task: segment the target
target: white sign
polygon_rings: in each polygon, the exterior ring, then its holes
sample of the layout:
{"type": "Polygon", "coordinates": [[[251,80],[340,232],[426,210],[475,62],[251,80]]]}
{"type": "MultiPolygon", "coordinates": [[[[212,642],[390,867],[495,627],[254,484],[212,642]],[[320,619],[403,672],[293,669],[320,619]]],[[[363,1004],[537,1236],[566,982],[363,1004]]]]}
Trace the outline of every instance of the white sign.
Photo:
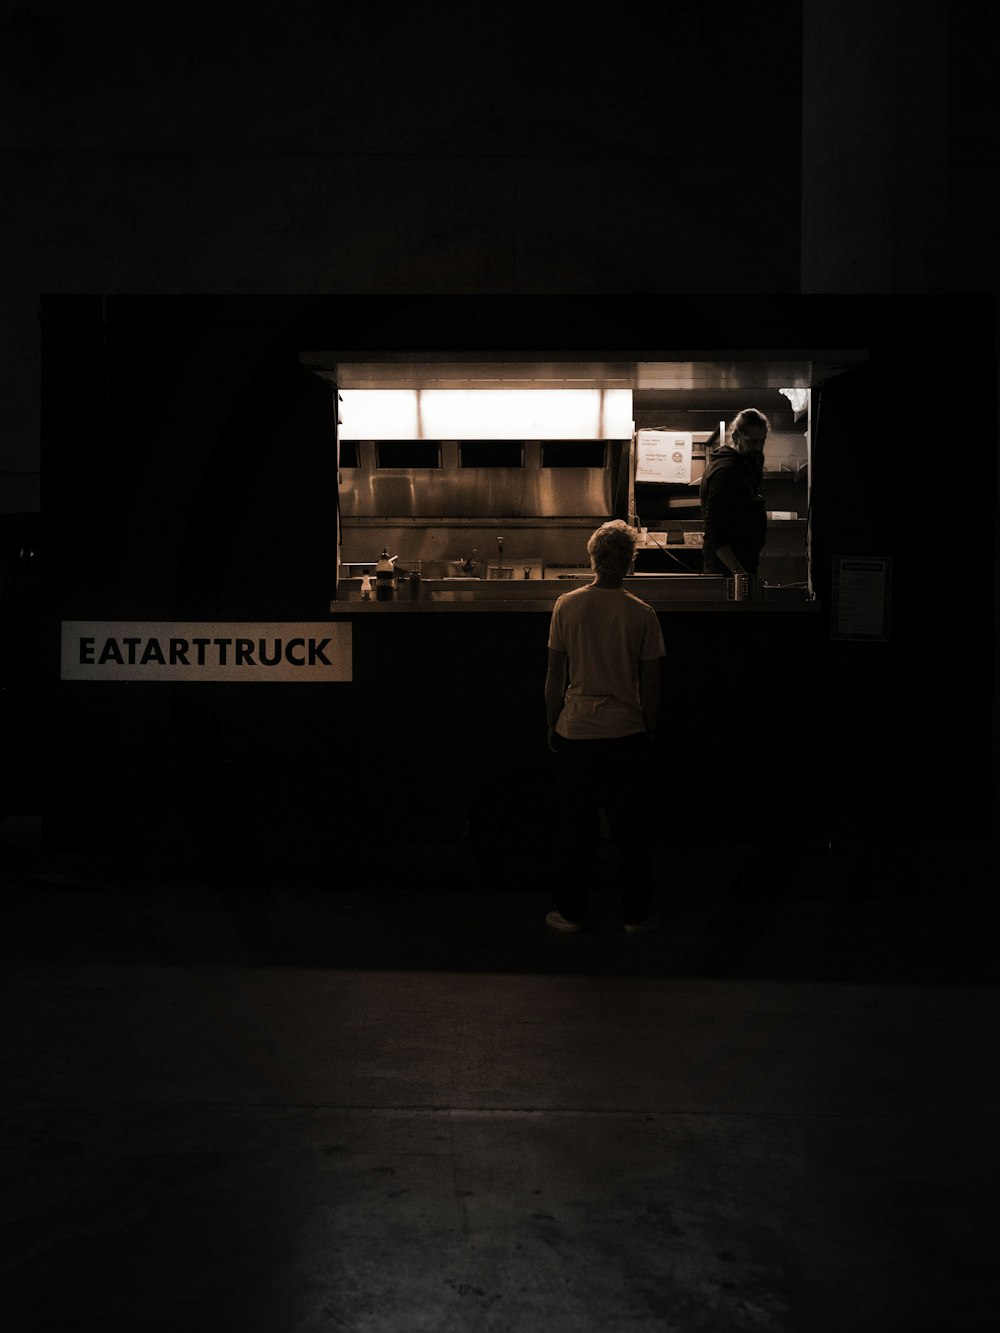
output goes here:
{"type": "Polygon", "coordinates": [[[348,622],[295,623],[137,622],[106,622],[66,621],[62,623],[61,679],[81,681],[293,681],[297,682],[352,681],[352,625],[348,622]]]}
{"type": "Polygon", "coordinates": [[[889,637],[891,580],[891,559],[882,557],[858,558],[838,559],[834,564],[833,609],[833,625],[830,637],[837,639],[887,641],[889,637]]]}
{"type": "Polygon", "coordinates": [[[690,484],[693,436],[691,432],[667,432],[644,429],[637,433],[635,481],[640,482],[652,482],[690,484]]]}

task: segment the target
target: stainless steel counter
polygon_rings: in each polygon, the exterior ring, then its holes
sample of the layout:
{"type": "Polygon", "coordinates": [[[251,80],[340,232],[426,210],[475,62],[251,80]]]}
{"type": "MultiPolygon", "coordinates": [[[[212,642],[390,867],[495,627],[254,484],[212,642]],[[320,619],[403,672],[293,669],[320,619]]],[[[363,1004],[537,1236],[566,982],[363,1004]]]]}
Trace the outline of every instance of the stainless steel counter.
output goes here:
{"type": "MultiPolygon", "coordinates": [[[[421,582],[418,598],[411,598],[408,584],[403,580],[394,601],[381,601],[360,599],[360,579],[343,580],[339,599],[330,601],[330,612],[357,614],[434,614],[458,612],[497,613],[550,612],[558,596],[590,582],[592,575],[575,578],[486,581],[478,579],[428,579],[421,582]]],[[[764,587],[762,596],[750,601],[731,601],[728,594],[729,581],[721,577],[698,575],[633,576],[625,581],[625,588],[658,610],[746,614],[816,611],[819,603],[808,599],[806,588],[764,587]]]]}

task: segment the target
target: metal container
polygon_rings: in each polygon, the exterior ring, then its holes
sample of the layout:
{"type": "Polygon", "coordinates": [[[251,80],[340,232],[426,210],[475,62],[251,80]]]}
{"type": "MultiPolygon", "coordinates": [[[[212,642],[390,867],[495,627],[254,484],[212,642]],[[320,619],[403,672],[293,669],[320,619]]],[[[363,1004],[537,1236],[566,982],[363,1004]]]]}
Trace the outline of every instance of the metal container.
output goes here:
{"type": "Polygon", "coordinates": [[[748,574],[734,574],[731,578],[730,599],[736,601],[748,601],[753,599],[755,578],[748,574]]]}

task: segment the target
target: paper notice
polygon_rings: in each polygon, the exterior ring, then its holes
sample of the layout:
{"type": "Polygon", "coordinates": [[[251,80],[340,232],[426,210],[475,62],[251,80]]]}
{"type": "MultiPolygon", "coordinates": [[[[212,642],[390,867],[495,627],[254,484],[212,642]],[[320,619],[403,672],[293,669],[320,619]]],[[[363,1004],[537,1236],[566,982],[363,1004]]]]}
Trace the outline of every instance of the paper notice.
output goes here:
{"type": "Polygon", "coordinates": [[[637,432],[635,481],[640,482],[652,482],[686,484],[691,482],[692,451],[693,437],[692,432],[667,432],[644,429],[637,432]]]}
{"type": "Polygon", "coordinates": [[[890,558],[854,558],[836,560],[834,567],[834,597],[832,638],[885,641],[889,638],[891,565],[890,558]]]}

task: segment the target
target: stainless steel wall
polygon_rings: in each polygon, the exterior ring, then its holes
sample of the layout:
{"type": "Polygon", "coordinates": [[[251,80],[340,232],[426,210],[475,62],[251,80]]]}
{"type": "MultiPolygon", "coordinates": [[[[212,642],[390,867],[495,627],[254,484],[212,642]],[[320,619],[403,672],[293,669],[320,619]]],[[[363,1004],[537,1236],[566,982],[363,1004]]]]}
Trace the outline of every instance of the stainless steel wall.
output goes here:
{"type": "Polygon", "coordinates": [[[595,526],[615,515],[617,496],[623,512],[627,494],[623,473],[628,457],[628,441],[606,441],[603,467],[542,467],[542,443],[524,440],[521,467],[460,467],[459,441],[441,441],[439,468],[378,468],[374,441],[359,441],[358,466],[341,468],[342,564],[374,562],[385,545],[405,566],[417,562],[446,565],[464,558],[496,565],[499,537],[503,537],[505,563],[523,562],[515,577],[523,577],[524,564],[588,564],[586,541],[595,526]]]}
{"type": "Polygon", "coordinates": [[[342,467],[340,493],[341,515],[347,517],[461,518],[610,517],[613,511],[615,488],[628,442],[607,441],[603,467],[542,467],[542,442],[524,440],[522,467],[461,467],[458,441],[440,441],[440,467],[407,468],[377,467],[375,441],[359,441],[359,467],[342,467]]]}
{"type": "Polygon", "coordinates": [[[473,522],[402,522],[398,520],[359,519],[345,522],[342,529],[341,568],[343,574],[361,564],[373,565],[385,546],[401,568],[412,569],[419,561],[422,574],[429,577],[457,576],[459,559],[473,562],[468,574],[488,578],[485,567],[498,564],[498,536],[503,538],[504,564],[514,568],[513,578],[523,579],[525,566],[530,569],[529,578],[541,578],[544,566],[590,566],[585,544],[594,529],[605,519],[601,516],[568,520],[533,520],[529,523],[504,520],[473,522]]]}

